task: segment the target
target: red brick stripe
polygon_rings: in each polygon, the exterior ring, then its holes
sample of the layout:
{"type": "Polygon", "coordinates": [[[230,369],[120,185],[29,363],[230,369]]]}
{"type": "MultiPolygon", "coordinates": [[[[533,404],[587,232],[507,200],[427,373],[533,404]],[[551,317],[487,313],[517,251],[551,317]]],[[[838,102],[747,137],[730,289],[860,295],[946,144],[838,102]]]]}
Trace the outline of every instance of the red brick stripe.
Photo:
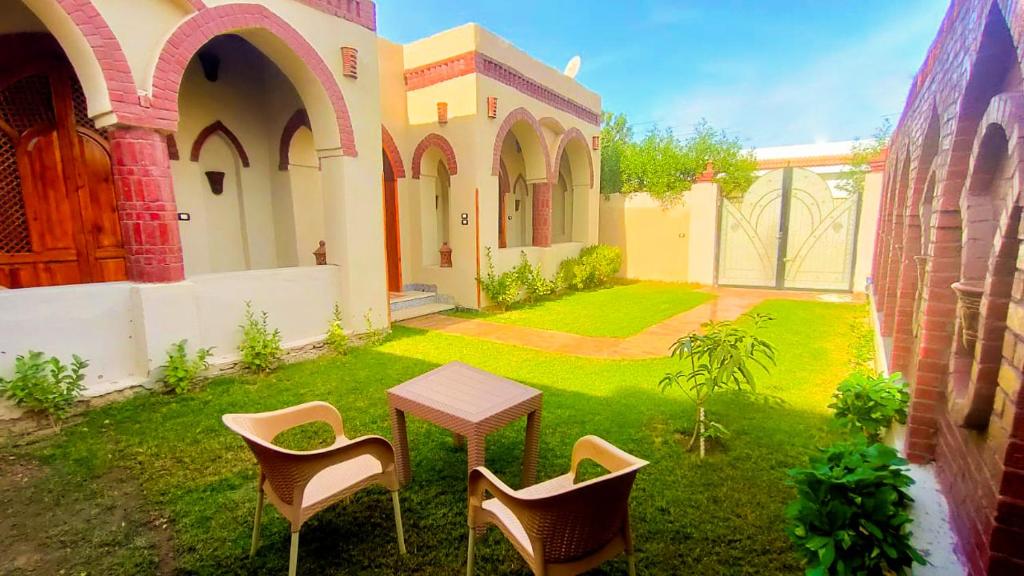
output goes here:
{"type": "Polygon", "coordinates": [[[544,156],[545,166],[545,174],[551,175],[551,160],[548,154],[548,148],[539,121],[526,109],[521,107],[512,111],[508,114],[499,128],[492,151],[492,176],[498,176],[500,172],[500,166],[501,150],[506,136],[517,122],[526,122],[536,134],[538,141],[538,145],[544,156]]]}
{"type": "Polygon", "coordinates": [[[412,179],[420,179],[422,158],[426,151],[433,147],[441,151],[444,160],[449,173],[452,177],[458,173],[458,166],[456,156],[453,148],[449,141],[440,134],[432,133],[424,137],[416,147],[412,160],[412,179]]]}
{"type": "Polygon", "coordinates": [[[300,2],[320,11],[349,21],[357,24],[372,31],[376,31],[376,10],[375,3],[369,0],[299,0],[300,2]]]}
{"type": "MultiPolygon", "coordinates": [[[[563,133],[560,139],[550,167],[549,178],[551,182],[557,181],[561,158],[567,146],[570,142],[575,140],[580,142],[583,147],[589,170],[589,185],[593,187],[595,178],[593,160],[588,140],[582,132],[574,127],[563,133]]],[[[579,175],[573,174],[575,179],[579,175]]]]}
{"type": "Polygon", "coordinates": [[[406,89],[411,91],[470,74],[477,73],[497,81],[554,108],[570,114],[592,125],[601,126],[601,115],[599,111],[594,111],[519,71],[478,51],[471,51],[460,55],[411,69],[405,72],[406,89]]]}
{"type": "Polygon", "coordinates": [[[406,175],[405,170],[400,152],[391,134],[386,127],[382,125],[382,146],[391,164],[396,178],[405,178],[406,175]]]}
{"type": "Polygon", "coordinates": [[[289,24],[264,6],[252,4],[229,4],[209,8],[193,15],[179,26],[165,43],[155,69],[152,91],[152,119],[149,123],[166,130],[175,131],[179,120],[178,97],[182,77],[189,62],[199,48],[212,38],[222,34],[254,29],[266,30],[285,43],[296,57],[315,75],[332,104],[338,127],[342,153],[348,156],[357,156],[357,149],[349,113],[341,90],[327,65],[313,47],[289,24]]]}
{"type": "Polygon", "coordinates": [[[235,149],[244,167],[250,167],[250,162],[248,156],[241,142],[234,133],[221,122],[217,120],[206,127],[200,132],[192,146],[190,156],[190,160],[194,162],[198,161],[200,156],[201,150],[208,138],[217,133],[221,133],[232,145],[235,149]]]}

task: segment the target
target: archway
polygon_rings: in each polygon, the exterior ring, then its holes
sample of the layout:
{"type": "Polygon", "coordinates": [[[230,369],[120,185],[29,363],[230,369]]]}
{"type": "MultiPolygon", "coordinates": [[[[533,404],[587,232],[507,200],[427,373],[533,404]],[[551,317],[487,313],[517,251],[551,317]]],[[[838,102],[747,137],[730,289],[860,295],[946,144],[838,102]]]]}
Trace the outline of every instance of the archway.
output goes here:
{"type": "Polygon", "coordinates": [[[553,159],[551,181],[556,183],[556,194],[560,194],[562,198],[553,197],[553,206],[561,205],[561,218],[554,216],[553,226],[560,227],[561,233],[552,235],[558,237],[553,242],[587,242],[586,232],[590,211],[589,195],[594,184],[595,178],[592,154],[586,138],[577,128],[571,128],[561,135],[553,159]]]}
{"type": "Polygon", "coordinates": [[[305,111],[310,110],[296,87],[270,57],[241,35],[228,34],[216,36],[198,48],[186,66],[180,82],[177,104],[180,108],[177,137],[179,144],[191,148],[189,158],[170,162],[178,209],[190,216],[179,223],[186,275],[315,265],[314,252],[325,234],[324,204],[318,153],[322,143],[311,111],[308,123],[305,111]]]}
{"type": "Polygon", "coordinates": [[[86,95],[71,61],[40,19],[18,1],[5,8],[9,24],[26,32],[0,35],[0,287],[16,288],[122,280],[126,279],[126,265],[111,169],[110,149],[103,131],[97,129],[87,110],[86,95]]]}
{"type": "Polygon", "coordinates": [[[492,175],[499,178],[503,162],[508,172],[509,181],[516,182],[522,178],[528,189],[522,193],[513,186],[511,197],[506,198],[505,209],[508,215],[506,228],[507,246],[511,248],[524,245],[549,246],[552,240],[552,198],[551,163],[548,149],[540,124],[526,108],[518,108],[509,113],[497,132],[493,152],[492,175]],[[530,231],[523,243],[517,243],[519,235],[507,230],[530,231]],[[525,200],[528,195],[531,200],[528,206],[525,200]]]}
{"type": "Polygon", "coordinates": [[[387,271],[388,291],[393,292],[401,292],[403,285],[402,277],[401,240],[396,166],[400,166],[400,159],[395,159],[386,144],[382,150],[383,168],[383,190],[385,241],[387,264],[387,271]]]}
{"type": "Polygon", "coordinates": [[[440,251],[445,244],[454,252],[464,248],[453,242],[451,235],[451,177],[458,173],[458,164],[454,149],[445,137],[435,133],[425,136],[416,147],[411,161],[412,178],[420,181],[417,195],[421,246],[421,259],[423,266],[441,266],[440,251]]]}

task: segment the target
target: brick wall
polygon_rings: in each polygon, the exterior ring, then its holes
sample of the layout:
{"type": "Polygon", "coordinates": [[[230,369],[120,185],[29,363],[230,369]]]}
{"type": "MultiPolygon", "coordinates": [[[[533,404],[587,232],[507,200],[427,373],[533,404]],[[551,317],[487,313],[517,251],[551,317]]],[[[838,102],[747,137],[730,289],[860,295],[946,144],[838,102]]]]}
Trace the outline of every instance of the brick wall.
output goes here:
{"type": "Polygon", "coordinates": [[[893,337],[892,367],[906,373],[913,389],[905,450],[913,462],[935,461],[940,482],[951,503],[951,520],[958,538],[959,551],[972,574],[1024,574],[1024,398],[1020,380],[1024,361],[1024,255],[1020,255],[1022,190],[1024,186],[1024,109],[1021,48],[1024,44],[1024,0],[954,0],[913,84],[892,141],[873,267],[875,312],[880,316],[883,335],[893,337]],[[976,283],[982,290],[976,341],[963,335],[974,322],[960,315],[957,295],[950,285],[959,281],[976,283]]]}

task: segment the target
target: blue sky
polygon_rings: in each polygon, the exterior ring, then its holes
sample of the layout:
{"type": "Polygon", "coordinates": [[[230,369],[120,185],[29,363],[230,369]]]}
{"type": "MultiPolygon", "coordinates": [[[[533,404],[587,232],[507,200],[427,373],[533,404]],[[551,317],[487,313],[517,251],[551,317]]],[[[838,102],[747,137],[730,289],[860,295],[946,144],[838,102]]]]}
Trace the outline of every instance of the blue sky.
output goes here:
{"type": "Polygon", "coordinates": [[[579,81],[602,95],[605,110],[626,113],[641,132],[656,122],[684,135],[700,117],[738,136],[749,146],[796,144],[868,137],[886,116],[896,122],[911,82],[940,24],[948,3],[944,0],[602,0],[575,2],[567,0],[378,0],[379,34],[396,42],[408,42],[466,22],[478,22],[543,61],[559,69],[576,53],[583,57],[579,81]]]}

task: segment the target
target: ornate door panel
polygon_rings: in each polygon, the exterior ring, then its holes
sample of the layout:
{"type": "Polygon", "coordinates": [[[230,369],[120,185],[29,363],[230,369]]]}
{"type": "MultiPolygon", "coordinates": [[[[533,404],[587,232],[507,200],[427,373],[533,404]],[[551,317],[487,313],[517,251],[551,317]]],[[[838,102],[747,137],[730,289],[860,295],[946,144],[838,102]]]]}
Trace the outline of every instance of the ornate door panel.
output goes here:
{"type": "Polygon", "coordinates": [[[104,137],[94,130],[84,112],[84,97],[67,63],[40,56],[38,62],[15,61],[14,56],[0,62],[0,286],[14,288],[119,280],[125,279],[125,264],[108,148],[104,137]]]}
{"type": "Polygon", "coordinates": [[[718,283],[726,285],[825,290],[851,290],[860,202],[860,196],[843,197],[835,195],[825,180],[811,171],[798,168],[786,168],[771,172],[759,178],[740,199],[723,199],[719,237],[718,283]]]}

